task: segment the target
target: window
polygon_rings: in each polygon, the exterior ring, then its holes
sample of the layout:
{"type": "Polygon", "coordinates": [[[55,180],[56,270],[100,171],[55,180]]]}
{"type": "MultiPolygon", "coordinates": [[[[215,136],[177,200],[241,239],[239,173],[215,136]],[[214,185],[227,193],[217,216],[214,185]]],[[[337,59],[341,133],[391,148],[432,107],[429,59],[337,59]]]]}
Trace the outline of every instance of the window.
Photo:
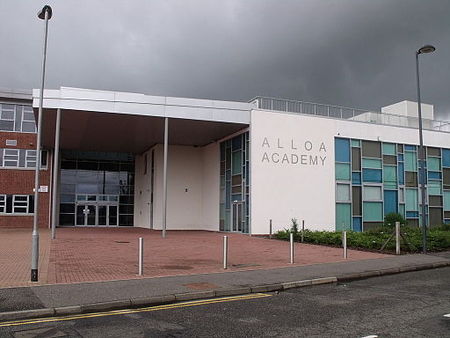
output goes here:
{"type": "Polygon", "coordinates": [[[4,167],[18,167],[19,161],[19,149],[4,149],[3,164],[4,167]]]}
{"type": "Polygon", "coordinates": [[[26,167],[35,167],[36,163],[36,151],[34,150],[26,150],[26,167]]]}
{"type": "Polygon", "coordinates": [[[15,110],[15,106],[13,105],[2,104],[1,106],[0,115],[0,130],[9,131],[14,131],[15,110]]]}
{"type": "Polygon", "coordinates": [[[4,213],[5,212],[6,204],[6,195],[0,195],[0,213],[4,213]]]}
{"type": "Polygon", "coordinates": [[[5,131],[27,132],[34,133],[36,132],[36,127],[34,114],[31,106],[27,106],[7,104],[0,104],[0,130],[5,131]]]}
{"type": "Polygon", "coordinates": [[[366,201],[382,201],[382,190],[381,186],[364,186],[363,189],[363,200],[366,201]]]}
{"type": "Polygon", "coordinates": [[[32,214],[34,211],[34,195],[6,195],[2,194],[4,195],[0,195],[0,213],[5,214],[32,214]]]}
{"type": "MultiPolygon", "coordinates": [[[[0,149],[0,167],[13,168],[35,168],[37,159],[36,158],[36,151],[28,149],[0,149]],[[3,162],[1,161],[3,156],[3,162]]],[[[48,153],[45,149],[41,153],[41,168],[47,168],[47,162],[48,153]]]]}
{"type": "Polygon", "coordinates": [[[350,185],[348,184],[337,184],[336,195],[336,201],[339,202],[350,202],[350,185]]]}

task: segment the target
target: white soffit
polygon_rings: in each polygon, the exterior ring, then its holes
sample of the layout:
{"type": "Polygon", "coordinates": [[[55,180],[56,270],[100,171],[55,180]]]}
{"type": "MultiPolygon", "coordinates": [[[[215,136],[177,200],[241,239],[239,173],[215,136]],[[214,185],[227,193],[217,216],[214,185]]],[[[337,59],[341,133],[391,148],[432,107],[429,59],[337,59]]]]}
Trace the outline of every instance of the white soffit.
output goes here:
{"type": "MultiPolygon", "coordinates": [[[[61,108],[61,109],[112,113],[173,118],[245,124],[250,124],[250,111],[257,107],[251,103],[197,99],[154,96],[136,93],[116,92],[74,88],[62,87],[58,90],[44,90],[44,108],[51,109],[61,108]]],[[[39,97],[40,91],[37,89],[33,89],[33,107],[37,108],[39,104],[39,97]]]]}

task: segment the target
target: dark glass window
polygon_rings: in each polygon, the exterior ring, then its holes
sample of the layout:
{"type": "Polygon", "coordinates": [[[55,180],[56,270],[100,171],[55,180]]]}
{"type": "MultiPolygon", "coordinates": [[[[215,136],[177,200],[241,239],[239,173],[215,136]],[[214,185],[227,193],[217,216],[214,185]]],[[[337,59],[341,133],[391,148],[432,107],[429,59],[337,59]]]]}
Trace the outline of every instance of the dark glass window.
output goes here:
{"type": "Polygon", "coordinates": [[[362,144],[362,156],[365,157],[370,157],[381,158],[381,142],[371,141],[364,141],[363,139],[362,144]]]}
{"type": "Polygon", "coordinates": [[[361,163],[360,148],[352,148],[352,170],[355,171],[360,171],[361,169],[361,163]]]}
{"type": "Polygon", "coordinates": [[[417,181],[417,173],[415,172],[405,172],[405,185],[408,187],[417,187],[418,182],[417,181]]]}
{"type": "Polygon", "coordinates": [[[430,206],[442,206],[442,196],[429,196],[429,202],[430,206]]]}
{"type": "Polygon", "coordinates": [[[352,187],[352,197],[353,215],[356,216],[361,216],[362,214],[362,210],[361,191],[361,187],[354,187],[356,186],[352,187]]]}
{"type": "Polygon", "coordinates": [[[441,156],[440,151],[440,149],[438,148],[431,147],[427,147],[428,156],[434,156],[439,157],[441,156]]]}
{"type": "Polygon", "coordinates": [[[383,159],[384,164],[388,164],[395,165],[397,164],[397,161],[396,156],[389,155],[385,155],[384,154],[383,159]]]}

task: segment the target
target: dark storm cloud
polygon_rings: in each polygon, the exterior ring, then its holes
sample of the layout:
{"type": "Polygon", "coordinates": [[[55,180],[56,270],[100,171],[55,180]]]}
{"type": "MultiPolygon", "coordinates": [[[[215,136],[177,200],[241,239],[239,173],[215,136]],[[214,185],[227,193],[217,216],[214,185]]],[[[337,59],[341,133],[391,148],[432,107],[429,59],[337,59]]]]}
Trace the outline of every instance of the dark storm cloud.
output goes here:
{"type": "MultiPolygon", "coordinates": [[[[420,0],[323,1],[241,0],[193,0],[89,1],[48,1],[55,11],[50,26],[47,87],[67,86],[141,92],[158,95],[237,100],[248,100],[257,95],[274,96],[373,109],[405,99],[416,100],[414,50],[426,43],[433,43],[437,48],[435,54],[421,56],[423,101],[434,104],[439,118],[450,112],[450,1],[420,0]]],[[[36,18],[36,12],[43,3],[30,0],[2,0],[0,7],[2,18],[0,25],[0,87],[13,88],[29,88],[38,86],[41,60],[42,22],[36,18]]]]}

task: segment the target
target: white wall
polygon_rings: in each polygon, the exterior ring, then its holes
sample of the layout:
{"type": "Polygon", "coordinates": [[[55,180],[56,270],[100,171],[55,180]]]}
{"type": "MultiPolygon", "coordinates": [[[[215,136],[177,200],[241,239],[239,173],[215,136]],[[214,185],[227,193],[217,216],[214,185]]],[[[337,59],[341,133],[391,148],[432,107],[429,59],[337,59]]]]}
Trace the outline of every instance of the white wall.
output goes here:
{"type": "MultiPolygon", "coordinates": [[[[390,105],[380,108],[383,113],[398,115],[413,117],[418,117],[418,106],[417,102],[409,101],[406,100],[390,105]]],[[[434,106],[430,104],[421,103],[421,111],[423,119],[434,119],[434,106]]]]}
{"type": "MultiPolygon", "coordinates": [[[[251,116],[250,136],[251,140],[251,233],[256,234],[267,234],[269,230],[269,219],[273,219],[273,231],[290,227],[291,218],[305,219],[307,229],[328,230],[335,230],[335,197],[334,136],[398,143],[418,144],[418,130],[413,128],[405,128],[312,116],[253,110],[251,116]],[[317,157],[317,163],[309,159],[311,155],[313,160],[317,157]]],[[[449,148],[450,138],[448,133],[436,132],[424,130],[424,145],[449,148]]]]}
{"type": "MultiPolygon", "coordinates": [[[[210,230],[219,230],[219,148],[217,144],[212,144],[205,147],[169,146],[168,159],[167,229],[210,230]]],[[[135,226],[150,228],[150,203],[151,151],[148,150],[148,166],[147,175],[144,175],[144,154],[136,156],[135,201],[135,226]]],[[[162,229],[163,168],[163,145],[154,146],[155,155],[154,202],[153,229],[162,229]]]]}

